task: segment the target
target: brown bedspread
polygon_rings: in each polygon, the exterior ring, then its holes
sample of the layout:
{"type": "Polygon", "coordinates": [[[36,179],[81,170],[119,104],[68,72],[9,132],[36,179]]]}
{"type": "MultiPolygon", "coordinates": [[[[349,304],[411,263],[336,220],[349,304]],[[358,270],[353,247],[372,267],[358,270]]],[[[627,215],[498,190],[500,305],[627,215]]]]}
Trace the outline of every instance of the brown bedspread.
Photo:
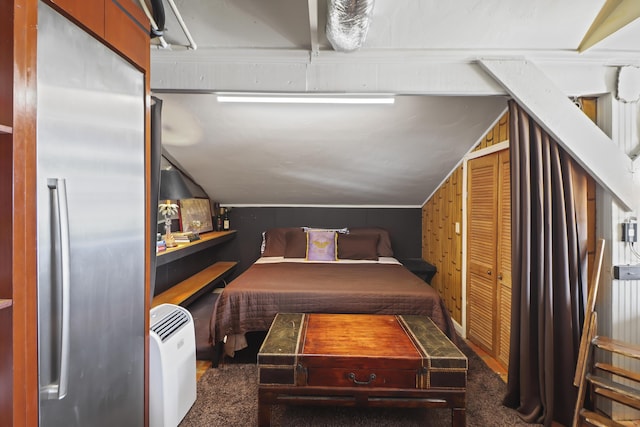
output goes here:
{"type": "Polygon", "coordinates": [[[254,331],[267,331],[277,312],[302,313],[357,313],[380,314],[412,314],[429,316],[438,327],[455,342],[456,336],[450,316],[437,292],[430,286],[400,264],[364,264],[270,263],[253,265],[226,287],[216,301],[212,315],[210,329],[214,343],[220,342],[226,335],[236,335],[254,331]]]}

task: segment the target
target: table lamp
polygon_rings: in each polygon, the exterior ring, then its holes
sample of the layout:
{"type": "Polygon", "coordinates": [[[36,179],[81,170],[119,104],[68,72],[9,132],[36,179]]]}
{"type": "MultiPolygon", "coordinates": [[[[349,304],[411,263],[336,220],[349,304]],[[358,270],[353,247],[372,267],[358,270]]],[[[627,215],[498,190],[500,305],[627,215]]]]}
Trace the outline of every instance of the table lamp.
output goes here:
{"type": "Polygon", "coordinates": [[[162,170],[161,169],[159,199],[166,202],[159,204],[159,210],[165,219],[165,241],[167,247],[175,247],[176,243],[171,233],[171,216],[176,214],[178,209],[178,205],[170,202],[182,199],[192,198],[192,194],[185,182],[179,170],[171,168],[162,170]]]}

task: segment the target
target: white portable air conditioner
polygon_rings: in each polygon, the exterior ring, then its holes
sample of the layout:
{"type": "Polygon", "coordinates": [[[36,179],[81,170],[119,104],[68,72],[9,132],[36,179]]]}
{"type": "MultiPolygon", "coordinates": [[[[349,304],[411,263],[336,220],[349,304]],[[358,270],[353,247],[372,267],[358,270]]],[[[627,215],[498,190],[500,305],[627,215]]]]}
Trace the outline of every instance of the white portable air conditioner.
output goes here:
{"type": "Polygon", "coordinates": [[[188,310],[182,307],[170,304],[162,304],[150,310],[149,406],[150,427],[176,427],[184,417],[196,400],[196,370],[195,347],[195,331],[192,317],[188,310]]]}

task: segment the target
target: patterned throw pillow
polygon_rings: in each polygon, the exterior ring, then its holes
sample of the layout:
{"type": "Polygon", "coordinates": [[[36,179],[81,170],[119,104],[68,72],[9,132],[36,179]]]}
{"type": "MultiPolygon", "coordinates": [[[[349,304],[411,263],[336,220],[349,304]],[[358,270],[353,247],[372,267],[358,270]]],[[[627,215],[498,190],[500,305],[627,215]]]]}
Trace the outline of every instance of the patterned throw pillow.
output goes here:
{"type": "Polygon", "coordinates": [[[307,231],[307,260],[314,261],[336,261],[336,252],[337,244],[336,246],[337,234],[333,231],[307,231]]]}

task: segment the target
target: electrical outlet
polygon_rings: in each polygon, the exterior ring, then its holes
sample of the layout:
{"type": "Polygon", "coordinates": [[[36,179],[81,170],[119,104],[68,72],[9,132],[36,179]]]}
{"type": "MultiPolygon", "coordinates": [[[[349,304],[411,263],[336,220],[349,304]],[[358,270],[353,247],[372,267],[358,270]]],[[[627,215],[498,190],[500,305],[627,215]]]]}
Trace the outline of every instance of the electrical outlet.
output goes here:
{"type": "Polygon", "coordinates": [[[640,280],[640,265],[621,265],[619,266],[614,266],[614,278],[620,280],[640,280]]]}
{"type": "Polygon", "coordinates": [[[637,222],[626,222],[622,224],[622,241],[626,242],[633,243],[637,242],[637,222]]]}

